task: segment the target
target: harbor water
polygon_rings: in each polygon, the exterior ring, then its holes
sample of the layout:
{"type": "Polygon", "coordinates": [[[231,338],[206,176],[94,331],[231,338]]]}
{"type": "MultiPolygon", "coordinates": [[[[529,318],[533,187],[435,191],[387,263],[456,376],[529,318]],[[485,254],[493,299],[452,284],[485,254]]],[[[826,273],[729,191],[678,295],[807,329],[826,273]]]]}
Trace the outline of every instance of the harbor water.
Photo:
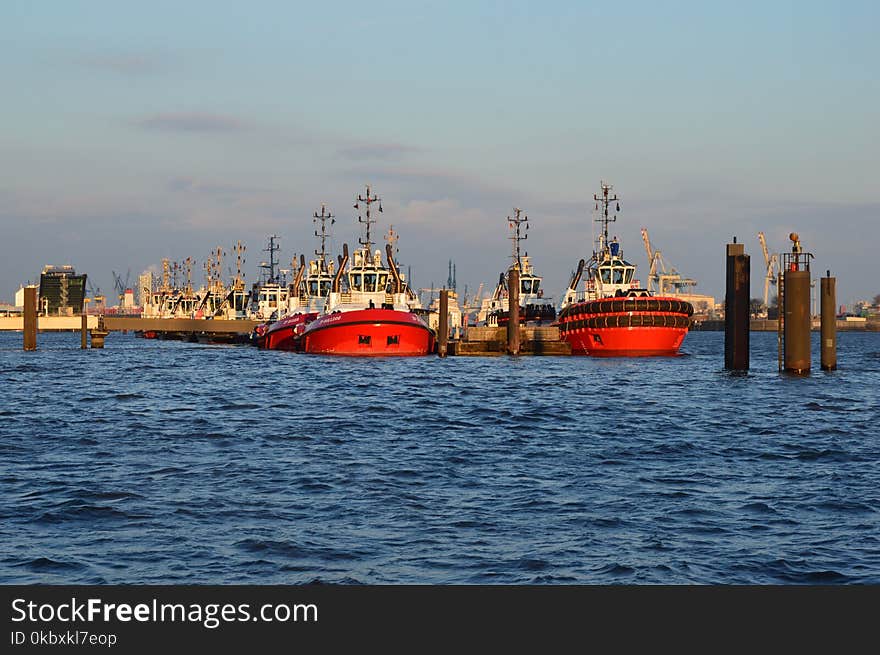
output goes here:
{"type": "Polygon", "coordinates": [[[776,333],[751,333],[751,371],[741,375],[723,370],[724,334],[692,331],[676,358],[600,359],[571,357],[348,359],[144,339],[112,333],[104,350],[79,350],[79,334],[40,334],[36,352],[22,352],[21,333],[0,333],[0,583],[260,584],[335,583],[640,584],[878,584],[880,572],[880,334],[847,332],[838,335],[838,371],[819,371],[818,335],[814,334],[813,371],[807,378],[778,374],[776,333]]]}

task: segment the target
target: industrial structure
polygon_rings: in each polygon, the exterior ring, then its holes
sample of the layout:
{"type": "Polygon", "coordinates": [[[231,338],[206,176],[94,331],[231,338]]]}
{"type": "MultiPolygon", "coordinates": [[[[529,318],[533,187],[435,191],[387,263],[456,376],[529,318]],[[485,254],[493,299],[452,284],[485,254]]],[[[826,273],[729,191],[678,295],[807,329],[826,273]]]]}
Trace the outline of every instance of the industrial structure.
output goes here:
{"type": "Polygon", "coordinates": [[[39,310],[44,315],[65,315],[69,316],[82,313],[86,290],[87,278],[86,274],[77,275],[72,265],[56,266],[46,265],[41,273],[39,288],[39,310]]]}
{"type": "Polygon", "coordinates": [[[647,229],[642,227],[641,232],[647,254],[649,269],[647,287],[648,291],[654,291],[661,295],[679,294],[690,295],[697,282],[691,278],[684,278],[675,268],[670,266],[668,270],[666,264],[663,259],[661,251],[652,248],[647,229]]]}
{"type": "Polygon", "coordinates": [[[664,261],[661,251],[652,246],[647,229],[642,227],[641,234],[645,247],[649,268],[646,288],[651,291],[663,296],[669,296],[690,302],[696,314],[710,314],[716,310],[715,297],[696,293],[694,289],[698,283],[695,279],[682,276],[676,269],[664,261]]]}

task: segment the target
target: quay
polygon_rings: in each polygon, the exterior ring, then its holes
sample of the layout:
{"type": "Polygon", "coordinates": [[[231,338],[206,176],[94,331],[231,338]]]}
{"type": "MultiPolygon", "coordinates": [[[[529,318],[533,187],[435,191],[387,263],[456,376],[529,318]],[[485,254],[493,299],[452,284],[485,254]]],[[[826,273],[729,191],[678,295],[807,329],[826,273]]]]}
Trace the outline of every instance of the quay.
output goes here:
{"type": "Polygon", "coordinates": [[[155,338],[196,342],[219,343],[247,343],[255,327],[264,321],[249,319],[208,319],[164,318],[111,317],[105,316],[101,322],[103,329],[109,332],[118,331],[126,332],[131,331],[155,338]]]}
{"type": "MultiPolygon", "coordinates": [[[[167,318],[144,318],[128,316],[111,316],[87,315],[87,330],[96,330],[101,320],[105,330],[112,331],[154,332],[183,335],[192,334],[221,335],[250,334],[261,321],[244,319],[238,320],[167,318]]],[[[74,316],[37,316],[37,332],[66,331],[80,331],[82,327],[82,315],[74,316]]],[[[11,331],[23,331],[24,319],[19,317],[0,317],[0,330],[11,331]]]]}
{"type": "MultiPolygon", "coordinates": [[[[77,332],[81,330],[81,315],[73,316],[41,316],[37,317],[37,328],[38,332],[64,332],[66,331],[77,332]]],[[[24,328],[24,318],[21,316],[11,316],[7,317],[0,317],[0,331],[14,331],[21,332],[24,328]]],[[[98,324],[98,315],[87,315],[87,322],[88,329],[96,329],[98,324]]]]}
{"type": "Polygon", "coordinates": [[[103,316],[103,323],[106,330],[113,331],[161,332],[184,334],[215,334],[219,335],[250,334],[256,326],[264,321],[245,319],[230,320],[224,319],[151,318],[125,317],[119,317],[103,316]]]}

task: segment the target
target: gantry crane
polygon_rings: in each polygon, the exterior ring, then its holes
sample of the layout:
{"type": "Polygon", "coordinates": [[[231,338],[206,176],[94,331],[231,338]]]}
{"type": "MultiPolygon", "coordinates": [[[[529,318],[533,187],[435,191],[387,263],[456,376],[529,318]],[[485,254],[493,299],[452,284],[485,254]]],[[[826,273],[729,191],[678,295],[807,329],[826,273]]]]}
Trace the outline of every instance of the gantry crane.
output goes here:
{"type": "Polygon", "coordinates": [[[778,264],[778,254],[770,255],[766,243],[764,232],[759,232],[757,235],[762,248],[766,268],[763,295],[763,302],[765,307],[768,307],[769,293],[769,288],[771,284],[775,286],[777,284],[778,264]]]}
{"type": "Polygon", "coordinates": [[[642,227],[641,232],[646,251],[649,268],[647,287],[648,291],[654,291],[654,285],[657,280],[657,261],[660,257],[660,251],[656,252],[652,249],[647,229],[642,227]]]}

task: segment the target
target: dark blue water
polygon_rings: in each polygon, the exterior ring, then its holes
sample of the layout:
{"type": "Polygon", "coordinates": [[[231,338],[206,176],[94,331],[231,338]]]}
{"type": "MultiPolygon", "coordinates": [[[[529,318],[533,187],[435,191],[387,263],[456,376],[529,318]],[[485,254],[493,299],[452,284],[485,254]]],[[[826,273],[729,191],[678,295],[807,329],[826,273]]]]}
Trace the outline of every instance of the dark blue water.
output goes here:
{"type": "Polygon", "coordinates": [[[78,334],[40,334],[38,352],[21,352],[21,334],[0,334],[0,582],[9,583],[573,583],[873,583],[880,582],[880,334],[840,333],[838,372],[822,374],[814,347],[814,372],[804,379],[777,374],[776,333],[752,333],[752,370],[745,377],[723,371],[723,333],[693,332],[686,338],[682,357],[668,359],[482,358],[352,360],[142,339],[112,333],[104,351],[80,351],[78,334]]]}

